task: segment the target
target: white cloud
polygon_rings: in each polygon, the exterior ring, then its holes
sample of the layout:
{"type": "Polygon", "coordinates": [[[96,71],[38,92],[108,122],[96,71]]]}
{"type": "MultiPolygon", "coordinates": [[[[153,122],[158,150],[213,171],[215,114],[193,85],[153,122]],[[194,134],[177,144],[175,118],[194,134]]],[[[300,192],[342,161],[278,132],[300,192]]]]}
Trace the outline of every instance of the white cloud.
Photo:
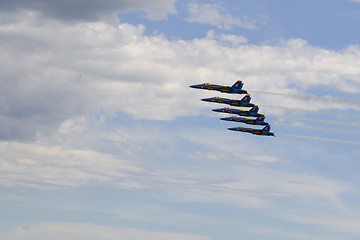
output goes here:
{"type": "Polygon", "coordinates": [[[230,34],[225,34],[217,35],[214,30],[210,30],[209,32],[208,30],[206,37],[209,39],[214,39],[218,41],[220,41],[218,42],[225,45],[229,45],[233,47],[236,47],[242,44],[246,44],[247,42],[247,38],[243,36],[236,35],[230,34]]]}
{"type": "Polygon", "coordinates": [[[0,170],[1,174],[0,181],[2,186],[24,186],[40,188],[73,187],[78,187],[91,184],[111,184],[125,189],[142,188],[139,182],[133,180],[132,176],[136,175],[145,170],[130,161],[121,159],[113,155],[101,153],[90,150],[67,149],[59,147],[36,144],[30,144],[15,142],[0,142],[1,161],[0,159],[1,166],[0,170]]]}
{"type": "Polygon", "coordinates": [[[231,34],[221,34],[220,36],[220,40],[229,42],[231,43],[233,47],[237,46],[241,44],[245,44],[247,43],[247,39],[245,37],[241,36],[239,36],[231,34]]]}
{"type": "Polygon", "coordinates": [[[2,239],[23,240],[53,239],[55,240],[72,239],[83,240],[81,239],[114,240],[122,239],[143,240],[151,239],[162,240],[181,240],[185,239],[194,240],[210,240],[210,237],[191,234],[167,232],[152,232],[133,228],[113,227],[83,223],[72,223],[56,222],[54,223],[42,223],[28,227],[22,227],[20,226],[15,230],[8,232],[0,232],[0,236],[2,239]]]}
{"type": "Polygon", "coordinates": [[[221,5],[217,4],[202,4],[190,3],[187,5],[189,13],[189,17],[185,20],[192,23],[198,23],[207,24],[222,29],[226,29],[228,30],[234,27],[238,27],[242,28],[253,29],[265,24],[265,19],[250,19],[246,16],[239,18],[233,16],[224,9],[221,5]]]}

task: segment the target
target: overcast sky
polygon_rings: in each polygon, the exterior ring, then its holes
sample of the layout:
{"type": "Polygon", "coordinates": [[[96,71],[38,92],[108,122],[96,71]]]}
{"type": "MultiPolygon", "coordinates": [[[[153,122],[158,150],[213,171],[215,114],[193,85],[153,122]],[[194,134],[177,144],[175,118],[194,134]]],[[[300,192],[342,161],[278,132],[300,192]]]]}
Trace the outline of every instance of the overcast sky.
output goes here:
{"type": "Polygon", "coordinates": [[[360,165],[360,1],[340,0],[293,1],[279,0],[229,1],[161,0],[155,1],[135,0],[65,0],[0,0],[0,238],[13,240],[72,239],[82,240],[145,239],[154,240],[235,240],[240,239],[265,240],[311,239],[315,240],[360,239],[360,180],[358,172],[360,165]],[[229,86],[241,79],[253,102],[259,106],[276,137],[266,137],[228,131],[227,127],[248,126],[243,124],[220,121],[226,115],[210,111],[226,105],[202,102],[201,98],[218,96],[238,99],[243,96],[193,89],[188,86],[207,82],[229,86]]]}

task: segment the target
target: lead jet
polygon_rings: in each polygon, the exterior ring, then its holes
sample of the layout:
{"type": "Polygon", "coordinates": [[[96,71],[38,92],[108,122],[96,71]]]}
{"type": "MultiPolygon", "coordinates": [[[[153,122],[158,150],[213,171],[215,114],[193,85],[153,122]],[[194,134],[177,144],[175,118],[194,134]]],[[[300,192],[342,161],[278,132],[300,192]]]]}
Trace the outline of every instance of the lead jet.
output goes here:
{"type": "Polygon", "coordinates": [[[235,109],[229,108],[214,109],[211,111],[223,113],[236,114],[242,116],[257,117],[263,116],[265,115],[261,114],[258,113],[259,107],[256,105],[253,107],[248,111],[235,109]]]}
{"type": "Polygon", "coordinates": [[[270,132],[270,125],[266,125],[263,129],[258,129],[248,128],[242,127],[228,128],[228,130],[235,131],[245,132],[250,133],[256,135],[274,136],[275,136],[274,133],[270,132]]]}
{"type": "Polygon", "coordinates": [[[228,121],[241,122],[246,124],[257,125],[262,125],[264,126],[269,124],[263,120],[266,118],[263,116],[257,117],[256,119],[252,119],[240,117],[236,117],[232,116],[232,117],[219,118],[222,120],[228,121]]]}
{"type": "Polygon", "coordinates": [[[231,99],[216,97],[211,98],[207,98],[201,99],[202,101],[211,102],[222,103],[227,104],[232,106],[243,107],[254,107],[255,105],[251,103],[250,102],[251,98],[249,94],[248,94],[245,96],[240,100],[231,99]]]}
{"type": "Polygon", "coordinates": [[[189,86],[192,88],[203,89],[219,91],[223,93],[230,93],[243,94],[247,94],[247,92],[246,90],[242,90],[243,84],[244,83],[240,80],[238,80],[235,84],[230,87],[229,86],[225,86],[213,84],[206,83],[202,84],[194,85],[189,86]]]}

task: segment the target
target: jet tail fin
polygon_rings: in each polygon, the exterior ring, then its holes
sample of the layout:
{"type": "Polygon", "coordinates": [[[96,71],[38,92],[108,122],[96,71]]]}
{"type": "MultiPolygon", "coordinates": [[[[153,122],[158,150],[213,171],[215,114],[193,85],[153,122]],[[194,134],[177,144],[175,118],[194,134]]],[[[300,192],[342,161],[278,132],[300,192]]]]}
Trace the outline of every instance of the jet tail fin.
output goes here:
{"type": "Polygon", "coordinates": [[[263,132],[268,133],[270,130],[270,125],[266,125],[262,130],[263,132]]]}
{"type": "Polygon", "coordinates": [[[258,113],[259,107],[256,105],[250,109],[249,112],[258,113]]]}
{"type": "Polygon", "coordinates": [[[243,82],[240,80],[238,80],[238,81],[234,83],[231,87],[232,90],[241,90],[243,86],[243,82]]]}
{"type": "Polygon", "coordinates": [[[251,99],[251,98],[250,94],[247,94],[247,95],[243,97],[240,101],[242,102],[249,103],[251,99]]]}
{"type": "Polygon", "coordinates": [[[258,116],[256,120],[262,122],[264,121],[265,117],[266,116],[259,116],[259,118],[258,116]]]}

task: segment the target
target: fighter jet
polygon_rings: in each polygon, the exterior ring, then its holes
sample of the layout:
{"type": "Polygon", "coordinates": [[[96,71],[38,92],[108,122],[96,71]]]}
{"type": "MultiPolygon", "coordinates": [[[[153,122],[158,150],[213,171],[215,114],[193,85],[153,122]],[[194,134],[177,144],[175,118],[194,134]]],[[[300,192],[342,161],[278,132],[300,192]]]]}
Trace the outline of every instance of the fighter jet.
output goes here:
{"type": "Polygon", "coordinates": [[[268,125],[268,123],[264,121],[265,117],[263,116],[257,117],[256,119],[252,119],[240,117],[236,117],[232,116],[232,117],[219,118],[222,120],[229,121],[242,122],[246,124],[257,125],[268,125]]]}
{"type": "Polygon", "coordinates": [[[270,132],[270,125],[266,125],[263,129],[258,129],[248,128],[242,127],[228,128],[228,130],[244,132],[253,133],[251,134],[257,135],[274,136],[275,136],[274,133],[270,132]]]}
{"type": "Polygon", "coordinates": [[[242,90],[243,82],[240,80],[238,80],[235,84],[230,87],[229,86],[225,86],[213,84],[206,83],[202,84],[194,85],[189,86],[192,88],[203,89],[219,91],[223,93],[230,93],[243,94],[247,94],[247,92],[246,90],[242,90]]]}
{"type": "Polygon", "coordinates": [[[201,99],[203,101],[220,103],[229,104],[227,105],[242,107],[254,107],[255,105],[251,103],[250,102],[251,98],[249,94],[248,94],[245,96],[240,100],[231,99],[216,97],[211,98],[207,98],[201,99]]]}
{"type": "Polygon", "coordinates": [[[223,113],[236,114],[242,116],[257,117],[263,116],[265,115],[261,114],[258,113],[259,107],[256,105],[253,107],[248,111],[241,110],[229,108],[214,109],[211,111],[223,113]]]}

